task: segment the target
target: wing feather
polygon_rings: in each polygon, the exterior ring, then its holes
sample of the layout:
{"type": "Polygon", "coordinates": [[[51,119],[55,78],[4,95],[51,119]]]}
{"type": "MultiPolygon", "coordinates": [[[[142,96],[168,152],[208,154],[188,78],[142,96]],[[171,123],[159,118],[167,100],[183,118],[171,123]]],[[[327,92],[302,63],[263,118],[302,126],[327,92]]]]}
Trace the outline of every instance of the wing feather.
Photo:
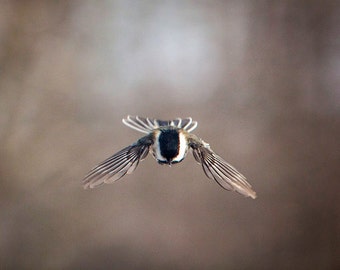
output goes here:
{"type": "Polygon", "coordinates": [[[135,143],[121,150],[112,156],[102,162],[90,171],[85,177],[83,181],[84,188],[92,188],[96,187],[105,183],[112,183],[118,180],[124,176],[124,175],[132,173],[137,167],[140,161],[144,159],[148,154],[150,145],[153,143],[152,136],[153,135],[149,135],[142,138],[135,143]]]}
{"type": "Polygon", "coordinates": [[[209,145],[200,139],[195,136],[191,136],[189,139],[189,144],[192,148],[194,157],[197,162],[201,164],[204,171],[208,178],[215,180],[221,187],[227,190],[233,190],[247,197],[256,198],[256,193],[252,189],[251,185],[247,182],[245,177],[223,159],[212,151],[209,145]]]}

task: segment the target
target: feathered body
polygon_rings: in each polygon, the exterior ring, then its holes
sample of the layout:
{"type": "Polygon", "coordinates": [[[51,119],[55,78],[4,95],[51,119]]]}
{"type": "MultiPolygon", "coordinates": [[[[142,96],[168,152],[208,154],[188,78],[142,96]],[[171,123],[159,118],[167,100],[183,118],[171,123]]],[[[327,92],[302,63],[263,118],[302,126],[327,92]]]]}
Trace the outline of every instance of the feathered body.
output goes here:
{"type": "Polygon", "coordinates": [[[197,127],[197,122],[189,118],[182,119],[178,118],[174,120],[166,121],[148,118],[127,116],[127,118],[122,120],[124,124],[133,129],[146,134],[136,142],[125,148],[101,163],[90,171],[83,181],[85,188],[93,188],[104,183],[111,183],[134,171],[138,165],[140,161],[144,159],[150,151],[159,164],[166,164],[170,165],[180,162],[186,157],[189,148],[191,148],[196,161],[201,164],[205,173],[209,178],[213,179],[223,188],[227,190],[233,190],[247,197],[256,198],[256,193],[252,190],[251,185],[247,182],[245,177],[220,157],[213,152],[208,144],[198,137],[190,132],[197,127]]]}

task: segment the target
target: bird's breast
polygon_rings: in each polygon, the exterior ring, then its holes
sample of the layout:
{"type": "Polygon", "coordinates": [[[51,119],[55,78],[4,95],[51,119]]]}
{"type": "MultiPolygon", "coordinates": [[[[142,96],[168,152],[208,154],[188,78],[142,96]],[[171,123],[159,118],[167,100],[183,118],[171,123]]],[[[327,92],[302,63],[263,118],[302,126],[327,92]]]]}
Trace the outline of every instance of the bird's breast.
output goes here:
{"type": "Polygon", "coordinates": [[[185,157],[187,150],[187,143],[184,134],[175,129],[168,130],[164,130],[156,132],[156,138],[153,151],[156,159],[161,163],[176,163],[181,161],[185,157]]]}

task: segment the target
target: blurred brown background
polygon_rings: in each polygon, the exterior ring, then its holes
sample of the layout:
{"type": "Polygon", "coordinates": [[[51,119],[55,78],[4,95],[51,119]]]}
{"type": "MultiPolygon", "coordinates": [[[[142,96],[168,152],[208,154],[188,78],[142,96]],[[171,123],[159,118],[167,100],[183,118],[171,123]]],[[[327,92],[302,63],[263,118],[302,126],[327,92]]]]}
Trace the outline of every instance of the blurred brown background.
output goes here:
{"type": "Polygon", "coordinates": [[[339,229],[340,125],[340,100],[339,1],[121,1],[0,1],[0,269],[340,269],[339,229]],[[97,163],[136,140],[143,135],[123,126],[120,120],[128,114],[146,116],[164,119],[191,116],[200,123],[195,133],[209,142],[214,150],[246,175],[259,196],[255,201],[234,193],[225,191],[205,176],[190,154],[185,161],[171,168],[159,166],[150,155],[134,173],[113,185],[107,185],[94,190],[83,190],[81,184],[82,177],[97,163]]]}

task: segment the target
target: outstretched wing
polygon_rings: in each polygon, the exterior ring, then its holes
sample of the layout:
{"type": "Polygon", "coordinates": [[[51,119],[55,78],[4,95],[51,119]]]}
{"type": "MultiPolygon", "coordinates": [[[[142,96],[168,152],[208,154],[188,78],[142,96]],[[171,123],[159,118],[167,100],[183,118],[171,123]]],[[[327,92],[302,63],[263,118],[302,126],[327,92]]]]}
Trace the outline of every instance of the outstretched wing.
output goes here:
{"type": "Polygon", "coordinates": [[[123,149],[107,159],[98,165],[89,172],[83,181],[84,188],[92,188],[96,187],[105,183],[112,183],[122,178],[125,174],[129,174],[133,172],[136,168],[141,160],[143,160],[148,154],[150,145],[153,143],[152,135],[148,135],[140,139],[135,143],[123,149]]]}
{"type": "Polygon", "coordinates": [[[223,188],[227,190],[233,190],[247,197],[256,198],[256,192],[252,190],[251,185],[247,182],[245,177],[240,173],[232,166],[211,150],[209,145],[202,140],[196,137],[191,136],[189,139],[189,144],[192,148],[194,157],[198,163],[202,165],[204,171],[208,178],[213,179],[223,188]]]}
{"type": "Polygon", "coordinates": [[[177,118],[174,120],[161,120],[136,116],[130,116],[130,115],[126,118],[121,121],[127,126],[140,132],[145,133],[147,134],[151,132],[155,129],[157,129],[161,127],[171,126],[176,128],[180,128],[190,132],[193,130],[197,127],[197,122],[192,120],[192,118],[190,117],[182,119],[181,118],[177,118]]]}

